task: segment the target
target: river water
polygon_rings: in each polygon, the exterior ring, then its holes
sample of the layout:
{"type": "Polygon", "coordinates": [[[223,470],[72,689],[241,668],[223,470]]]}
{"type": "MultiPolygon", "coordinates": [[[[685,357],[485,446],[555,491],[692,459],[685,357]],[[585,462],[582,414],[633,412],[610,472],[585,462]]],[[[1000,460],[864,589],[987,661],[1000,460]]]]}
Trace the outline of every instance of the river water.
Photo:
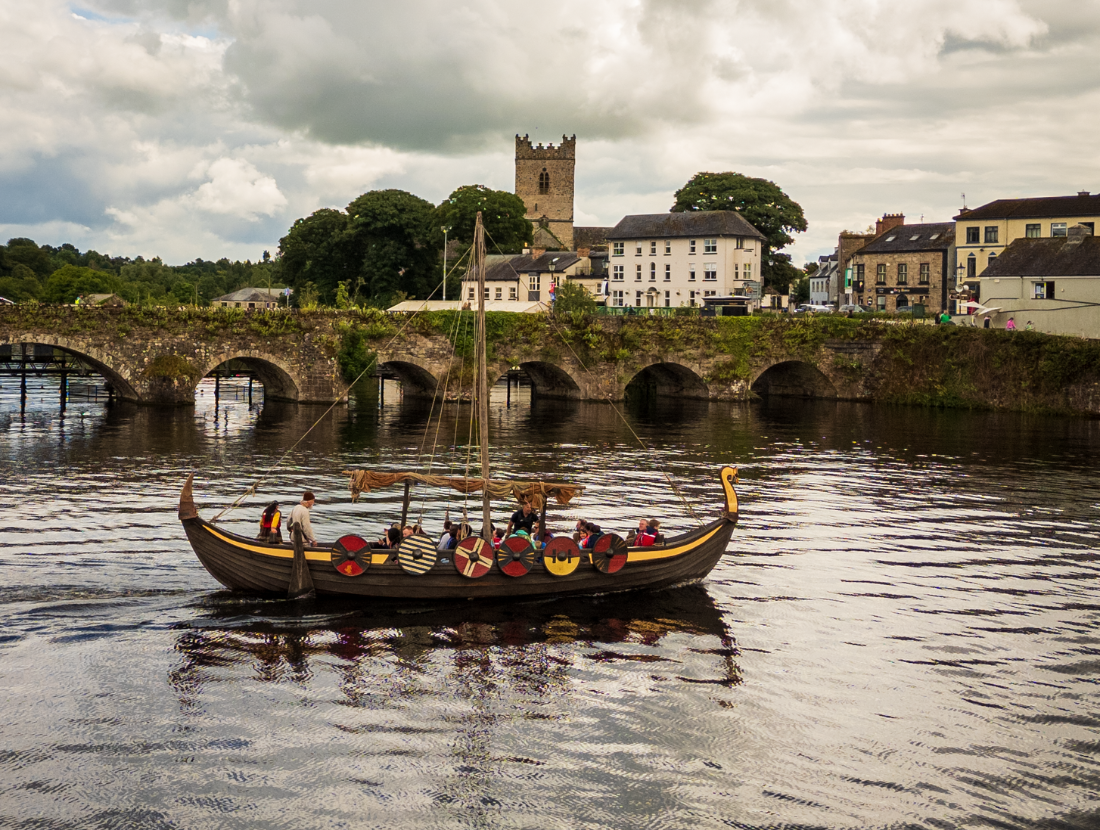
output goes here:
{"type": "MultiPolygon", "coordinates": [[[[1100,422],[787,400],[746,406],[674,402],[626,407],[626,424],[606,405],[534,402],[521,391],[506,408],[501,387],[492,411],[493,463],[502,474],[543,474],[588,486],[575,508],[552,511],[552,525],[565,531],[580,514],[623,533],[641,516],[659,516],[670,533],[694,525],[658,470],[668,472],[707,519],[721,506],[717,467],[730,461],[740,465],[742,518],[727,555],[704,584],[655,594],[474,608],[390,607],[251,599],[224,593],[195,560],[174,517],[179,488],[191,469],[204,516],[229,502],[320,419],[258,496],[232,515],[230,526],[250,534],[269,497],[291,504],[306,486],[319,493],[313,522],[324,539],[346,532],[376,533],[399,512],[400,492],[371,494],[352,506],[341,472],[352,467],[415,465],[423,445],[436,446],[436,471],[463,469],[465,411],[448,407],[439,433],[426,429],[428,409],[388,390],[382,407],[371,397],[321,418],[325,408],[254,403],[231,389],[216,402],[205,383],[194,409],[157,410],[77,400],[60,417],[55,391],[33,387],[24,412],[9,382],[0,407],[0,826],[28,828],[468,828],[971,828],[1100,827],[1100,550],[1100,422]]],[[[445,502],[413,503],[428,530],[440,527],[445,502]]]]}

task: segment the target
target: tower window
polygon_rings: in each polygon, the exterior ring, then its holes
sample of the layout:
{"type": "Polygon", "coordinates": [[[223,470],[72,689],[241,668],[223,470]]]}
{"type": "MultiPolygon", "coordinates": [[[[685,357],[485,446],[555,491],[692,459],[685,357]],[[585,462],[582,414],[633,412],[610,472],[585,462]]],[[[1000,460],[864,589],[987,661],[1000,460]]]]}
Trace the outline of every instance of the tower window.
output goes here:
{"type": "Polygon", "coordinates": [[[544,168],[539,176],[539,194],[549,194],[550,180],[549,174],[545,168],[544,168]]]}

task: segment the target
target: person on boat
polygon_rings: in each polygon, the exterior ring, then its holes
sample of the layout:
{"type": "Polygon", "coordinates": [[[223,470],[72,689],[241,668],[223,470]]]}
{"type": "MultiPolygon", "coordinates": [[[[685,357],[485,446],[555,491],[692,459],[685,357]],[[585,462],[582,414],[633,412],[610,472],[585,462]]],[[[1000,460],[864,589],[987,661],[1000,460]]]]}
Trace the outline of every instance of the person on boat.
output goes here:
{"type": "Polygon", "coordinates": [[[448,519],[443,523],[443,531],[438,541],[437,550],[448,550],[448,543],[452,535],[450,532],[452,527],[452,522],[448,519]]]}
{"type": "Polygon", "coordinates": [[[288,528],[293,528],[297,523],[301,528],[304,540],[311,546],[316,546],[316,540],[310,520],[310,511],[316,501],[315,496],[310,490],[303,493],[301,502],[292,509],[288,523],[288,528]]]}
{"type": "Polygon", "coordinates": [[[661,545],[665,544],[665,538],[660,530],[660,521],[653,519],[648,519],[647,530],[654,536],[654,544],[661,545]]]}
{"type": "Polygon", "coordinates": [[[500,546],[504,538],[504,530],[501,528],[495,528],[492,540],[492,546],[494,550],[499,549],[500,546]]]}
{"type": "Polygon", "coordinates": [[[639,530],[636,535],[634,544],[637,546],[650,546],[655,545],[658,537],[658,529],[653,523],[654,520],[649,520],[644,528],[639,530]]]}
{"type": "Polygon", "coordinates": [[[263,511],[260,522],[259,540],[273,545],[282,543],[281,518],[278,501],[273,501],[263,511]]]}
{"type": "Polygon", "coordinates": [[[402,539],[407,538],[415,534],[415,530],[412,526],[406,525],[401,529],[402,539]]]}
{"type": "Polygon", "coordinates": [[[646,519],[638,519],[638,528],[630,530],[626,538],[627,545],[638,545],[642,543],[635,541],[640,535],[645,533],[648,523],[646,519]]]}
{"type": "Polygon", "coordinates": [[[600,527],[593,523],[586,523],[587,536],[581,546],[584,549],[591,549],[599,538],[604,535],[600,527]]]}
{"type": "Polygon", "coordinates": [[[458,544],[459,526],[455,524],[448,529],[445,541],[441,542],[440,550],[453,550],[457,548],[458,544]]]}
{"type": "Polygon", "coordinates": [[[537,515],[533,510],[530,503],[524,503],[521,508],[513,513],[505,530],[505,537],[511,535],[513,531],[526,530],[529,536],[534,523],[537,521],[537,515]]]}
{"type": "Polygon", "coordinates": [[[392,549],[396,549],[402,540],[402,535],[400,530],[397,526],[388,527],[384,537],[385,547],[392,549]]]}
{"type": "Polygon", "coordinates": [[[540,540],[540,531],[541,527],[540,523],[536,521],[533,526],[531,537],[534,545],[537,549],[545,548],[549,540],[553,538],[553,533],[548,530],[543,531],[540,540]]]}
{"type": "Polygon", "coordinates": [[[573,535],[574,541],[580,545],[583,539],[587,534],[586,527],[588,523],[582,518],[577,521],[573,535]]]}

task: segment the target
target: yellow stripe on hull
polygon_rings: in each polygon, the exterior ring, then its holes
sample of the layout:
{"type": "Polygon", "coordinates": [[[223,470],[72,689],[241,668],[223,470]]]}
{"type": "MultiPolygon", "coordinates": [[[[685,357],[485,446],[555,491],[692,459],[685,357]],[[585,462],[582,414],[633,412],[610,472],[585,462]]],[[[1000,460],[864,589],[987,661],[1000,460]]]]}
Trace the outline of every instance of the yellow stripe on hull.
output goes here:
{"type": "Polygon", "coordinates": [[[699,547],[714,536],[722,528],[716,528],[709,533],[687,544],[669,548],[631,549],[628,553],[627,563],[633,562],[650,561],[677,556],[699,547]]]}
{"type": "MultiPolygon", "coordinates": [[[[293,559],[293,550],[275,547],[246,544],[227,537],[210,527],[205,525],[205,530],[220,540],[239,549],[248,551],[262,555],[283,559],[293,559]]],[[[331,553],[327,551],[305,551],[305,557],[308,561],[331,562],[331,553]]],[[[383,565],[389,557],[389,553],[372,553],[371,560],[371,565],[383,565]]]]}

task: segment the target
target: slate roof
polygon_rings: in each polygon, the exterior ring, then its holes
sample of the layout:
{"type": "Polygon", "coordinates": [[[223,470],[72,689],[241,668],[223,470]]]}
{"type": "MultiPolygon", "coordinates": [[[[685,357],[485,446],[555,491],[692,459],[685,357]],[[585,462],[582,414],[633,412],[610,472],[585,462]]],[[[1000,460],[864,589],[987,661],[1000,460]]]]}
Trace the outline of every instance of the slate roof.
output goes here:
{"type": "MultiPolygon", "coordinates": [[[[549,273],[553,264],[555,272],[560,272],[577,263],[580,259],[575,252],[557,251],[559,252],[547,252],[537,257],[530,255],[509,256],[499,257],[495,263],[491,257],[487,257],[486,281],[516,281],[519,275],[535,272],[549,273]]],[[[476,280],[476,272],[471,270],[462,280],[467,282],[476,280]]]]}
{"type": "Polygon", "coordinates": [[[713,237],[730,236],[753,237],[762,240],[766,237],[735,211],[690,211],[686,212],[625,216],[607,235],[607,240],[662,239],[709,236],[713,237]]]}
{"type": "Polygon", "coordinates": [[[982,279],[1006,277],[1100,276],[1100,238],[1087,236],[1079,241],[1069,237],[1021,238],[1012,242],[981,275],[982,279]]]}
{"type": "Polygon", "coordinates": [[[608,227],[582,226],[575,226],[573,230],[573,244],[576,249],[585,248],[593,248],[607,245],[608,235],[613,229],[608,227]]]}
{"type": "Polygon", "coordinates": [[[1086,195],[995,200],[978,208],[962,212],[954,219],[962,221],[982,220],[987,219],[1065,217],[1100,215],[1100,194],[1086,195]]]}
{"type": "Polygon", "coordinates": [[[229,294],[219,297],[213,299],[212,302],[252,302],[256,303],[261,302],[265,303],[276,302],[280,302],[283,297],[282,291],[278,289],[272,289],[270,294],[267,289],[259,288],[243,288],[229,294]]]}
{"type": "Polygon", "coordinates": [[[954,243],[955,231],[955,222],[930,223],[895,226],[877,237],[852,255],[857,256],[868,254],[881,254],[947,250],[954,243]]]}

